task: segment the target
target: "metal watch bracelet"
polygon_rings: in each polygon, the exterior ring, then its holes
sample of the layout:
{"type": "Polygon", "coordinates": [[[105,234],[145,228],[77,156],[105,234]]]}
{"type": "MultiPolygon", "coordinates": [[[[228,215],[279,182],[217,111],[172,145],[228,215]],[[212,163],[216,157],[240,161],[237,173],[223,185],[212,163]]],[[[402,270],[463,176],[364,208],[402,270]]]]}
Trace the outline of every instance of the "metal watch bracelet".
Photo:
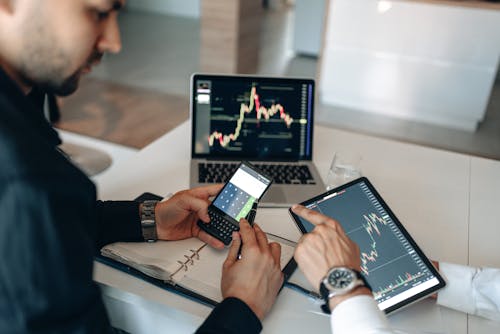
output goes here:
{"type": "Polygon", "coordinates": [[[154,200],[147,200],[142,203],[141,212],[141,222],[142,234],[145,241],[150,242],[155,242],[157,239],[155,212],[156,205],[160,201],[154,200]]]}

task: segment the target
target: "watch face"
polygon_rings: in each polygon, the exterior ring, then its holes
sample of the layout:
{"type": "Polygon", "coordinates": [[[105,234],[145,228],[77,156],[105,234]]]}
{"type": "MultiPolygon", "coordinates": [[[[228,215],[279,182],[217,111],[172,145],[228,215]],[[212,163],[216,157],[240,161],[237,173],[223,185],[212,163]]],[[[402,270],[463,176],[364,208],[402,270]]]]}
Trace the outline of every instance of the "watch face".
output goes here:
{"type": "Polygon", "coordinates": [[[353,272],[350,270],[346,268],[336,268],[336,269],[330,272],[327,279],[329,284],[330,285],[335,289],[344,289],[349,287],[353,282],[356,278],[353,272]]]}

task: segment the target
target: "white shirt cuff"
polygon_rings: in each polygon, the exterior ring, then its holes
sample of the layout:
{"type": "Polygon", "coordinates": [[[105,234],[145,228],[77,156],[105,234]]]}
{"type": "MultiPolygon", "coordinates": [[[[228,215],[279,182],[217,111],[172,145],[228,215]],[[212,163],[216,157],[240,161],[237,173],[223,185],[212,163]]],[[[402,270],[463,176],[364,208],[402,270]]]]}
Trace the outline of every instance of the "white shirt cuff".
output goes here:
{"type": "Polygon", "coordinates": [[[373,297],[366,295],[360,295],[347,299],[336,306],[332,313],[330,318],[331,322],[332,333],[336,334],[351,333],[349,334],[372,333],[377,333],[381,332],[386,333],[392,333],[385,314],[380,311],[373,297]]]}
{"type": "Polygon", "coordinates": [[[440,262],[439,267],[439,271],[442,273],[446,280],[446,287],[438,292],[437,304],[470,314],[474,314],[475,310],[475,306],[472,289],[472,280],[477,269],[461,265],[440,262]]]}
{"type": "Polygon", "coordinates": [[[444,277],[448,279],[447,286],[438,293],[438,304],[471,314],[478,315],[496,321],[500,321],[500,269],[494,268],[478,268],[446,263],[440,263],[440,270],[444,277]]]}

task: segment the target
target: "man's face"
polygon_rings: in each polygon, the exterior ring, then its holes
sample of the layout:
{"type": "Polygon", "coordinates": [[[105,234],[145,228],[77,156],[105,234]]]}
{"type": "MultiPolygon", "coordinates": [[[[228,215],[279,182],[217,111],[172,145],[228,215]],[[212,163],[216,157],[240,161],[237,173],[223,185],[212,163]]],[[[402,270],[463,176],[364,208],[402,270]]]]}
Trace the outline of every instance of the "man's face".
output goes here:
{"type": "Polygon", "coordinates": [[[97,64],[105,52],[119,52],[121,45],[119,30],[117,22],[117,10],[124,4],[124,0],[17,0],[19,13],[21,47],[14,67],[24,82],[28,85],[36,85],[56,94],[65,96],[71,94],[77,89],[79,80],[81,75],[90,71],[92,65],[97,64]]]}

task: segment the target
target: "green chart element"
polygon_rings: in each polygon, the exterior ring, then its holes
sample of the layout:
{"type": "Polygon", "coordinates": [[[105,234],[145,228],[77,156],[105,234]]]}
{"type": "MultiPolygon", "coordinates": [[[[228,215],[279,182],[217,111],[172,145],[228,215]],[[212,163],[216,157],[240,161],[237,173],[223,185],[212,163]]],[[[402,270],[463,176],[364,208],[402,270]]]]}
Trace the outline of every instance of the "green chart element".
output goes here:
{"type": "Polygon", "coordinates": [[[255,200],[255,198],[250,196],[246,203],[243,207],[242,209],[236,217],[237,218],[235,218],[238,223],[241,218],[246,218],[246,217],[250,211],[255,200]]]}

